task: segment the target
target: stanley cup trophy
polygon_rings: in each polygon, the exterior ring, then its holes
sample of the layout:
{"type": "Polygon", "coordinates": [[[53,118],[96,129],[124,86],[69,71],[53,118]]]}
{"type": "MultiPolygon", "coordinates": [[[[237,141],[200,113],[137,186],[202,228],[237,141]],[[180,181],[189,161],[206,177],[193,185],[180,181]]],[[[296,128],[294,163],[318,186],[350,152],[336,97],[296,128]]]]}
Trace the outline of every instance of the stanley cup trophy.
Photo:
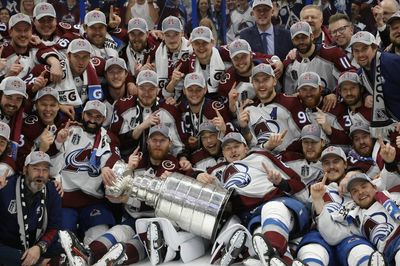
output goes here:
{"type": "Polygon", "coordinates": [[[113,171],[116,175],[117,179],[113,186],[106,189],[106,194],[117,196],[125,194],[144,202],[155,209],[155,216],[160,217],[167,218],[178,225],[182,229],[207,239],[214,240],[216,236],[221,221],[224,215],[224,211],[231,194],[231,191],[214,184],[204,184],[194,179],[178,173],[173,173],[165,180],[144,175],[134,175],[126,163],[119,161],[113,166],[113,171]]]}

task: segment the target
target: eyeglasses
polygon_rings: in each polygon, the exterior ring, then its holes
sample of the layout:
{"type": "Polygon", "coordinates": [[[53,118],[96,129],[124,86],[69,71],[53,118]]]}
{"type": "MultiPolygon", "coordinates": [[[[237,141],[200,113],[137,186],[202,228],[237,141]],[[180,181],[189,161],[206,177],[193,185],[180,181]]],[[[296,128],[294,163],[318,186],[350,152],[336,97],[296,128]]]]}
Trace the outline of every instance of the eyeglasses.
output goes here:
{"type": "Polygon", "coordinates": [[[343,34],[347,27],[349,27],[352,25],[347,25],[343,26],[335,30],[331,31],[330,32],[331,35],[333,36],[339,34],[343,34]]]}

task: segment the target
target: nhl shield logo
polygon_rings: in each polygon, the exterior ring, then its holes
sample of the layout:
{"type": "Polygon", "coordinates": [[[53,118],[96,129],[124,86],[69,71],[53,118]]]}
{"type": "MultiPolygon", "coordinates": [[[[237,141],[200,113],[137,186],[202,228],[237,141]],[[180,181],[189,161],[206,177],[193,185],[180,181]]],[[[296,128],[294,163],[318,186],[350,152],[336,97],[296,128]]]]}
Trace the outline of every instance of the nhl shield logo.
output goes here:
{"type": "Polygon", "coordinates": [[[11,200],[9,205],[8,208],[8,212],[11,214],[15,214],[17,213],[16,200],[11,200]]]}

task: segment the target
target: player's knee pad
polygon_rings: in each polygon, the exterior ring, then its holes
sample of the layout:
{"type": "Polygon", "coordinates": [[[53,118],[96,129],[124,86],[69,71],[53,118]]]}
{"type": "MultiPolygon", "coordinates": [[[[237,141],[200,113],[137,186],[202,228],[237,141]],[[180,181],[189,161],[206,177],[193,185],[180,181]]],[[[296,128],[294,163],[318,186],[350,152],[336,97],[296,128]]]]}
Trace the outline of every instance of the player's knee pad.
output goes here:
{"type": "Polygon", "coordinates": [[[374,250],[371,246],[362,244],[356,246],[351,249],[349,253],[347,258],[347,262],[349,266],[363,266],[368,265],[368,263],[370,256],[374,251],[374,250]]]}
{"type": "Polygon", "coordinates": [[[294,218],[290,210],[281,202],[274,201],[270,201],[265,204],[262,209],[261,217],[262,221],[262,227],[264,232],[265,230],[265,226],[271,224],[270,221],[274,221],[273,224],[279,223],[279,227],[285,228],[285,232],[286,231],[286,229],[288,234],[293,227],[294,223],[294,218]]]}
{"type": "Polygon", "coordinates": [[[299,249],[297,254],[297,258],[301,259],[303,262],[310,266],[319,265],[323,266],[329,264],[329,254],[327,250],[322,245],[315,243],[311,243],[303,246],[299,249]]]}
{"type": "Polygon", "coordinates": [[[101,235],[105,237],[110,237],[114,239],[115,239],[116,242],[126,242],[134,237],[135,233],[134,229],[130,226],[126,225],[117,225],[109,229],[105,234],[101,235]]]}
{"type": "Polygon", "coordinates": [[[108,225],[97,225],[88,229],[85,233],[84,240],[84,244],[88,246],[91,242],[99,237],[107,231],[109,227],[108,225]]]}
{"type": "Polygon", "coordinates": [[[349,264],[350,260],[351,261],[361,260],[361,262],[364,260],[368,261],[370,255],[373,251],[372,245],[369,241],[364,238],[355,235],[342,240],[335,248],[336,258],[341,265],[357,265],[357,263],[353,263],[349,264]],[[352,250],[356,247],[360,247],[356,250],[362,251],[363,249],[364,257],[362,260],[363,255],[357,253],[352,250]]]}

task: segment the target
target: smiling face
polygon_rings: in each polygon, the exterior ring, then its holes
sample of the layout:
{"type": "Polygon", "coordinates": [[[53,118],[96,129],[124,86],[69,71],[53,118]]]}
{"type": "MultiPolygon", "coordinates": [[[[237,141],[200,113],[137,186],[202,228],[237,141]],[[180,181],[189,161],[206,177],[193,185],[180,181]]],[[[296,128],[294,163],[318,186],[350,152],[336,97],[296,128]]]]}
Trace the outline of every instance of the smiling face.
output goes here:
{"type": "Polygon", "coordinates": [[[88,110],[82,113],[82,120],[83,126],[85,131],[92,134],[96,134],[100,129],[102,125],[102,124],[105,120],[105,118],[99,111],[95,110],[88,110]]]}
{"type": "Polygon", "coordinates": [[[297,34],[292,40],[293,46],[298,50],[300,54],[307,54],[310,50],[312,48],[313,42],[313,35],[308,36],[304,34],[297,34]]]}
{"type": "Polygon", "coordinates": [[[121,89],[125,84],[126,79],[128,75],[128,72],[123,68],[117,65],[112,65],[114,66],[110,66],[106,71],[105,76],[107,81],[111,88],[117,89],[121,89]]]}
{"type": "Polygon", "coordinates": [[[368,45],[361,43],[356,43],[352,45],[352,52],[353,56],[356,61],[360,66],[365,68],[369,68],[373,59],[375,56],[377,49],[376,47],[372,45],[368,45]]]}
{"type": "Polygon", "coordinates": [[[101,48],[105,45],[104,44],[106,37],[107,32],[107,28],[104,24],[98,23],[94,24],[89,27],[86,27],[86,36],[88,41],[92,44],[99,48],[101,48]]]}
{"type": "Polygon", "coordinates": [[[341,96],[346,105],[350,106],[357,106],[362,100],[362,91],[360,85],[356,83],[348,81],[341,83],[339,90],[341,96]]]}
{"type": "Polygon", "coordinates": [[[333,155],[327,155],[323,157],[322,162],[323,171],[327,174],[327,179],[331,182],[336,182],[338,183],[344,176],[347,166],[347,162],[345,162],[341,157],[331,154],[333,155]]]}
{"type": "Polygon", "coordinates": [[[197,85],[192,85],[187,88],[183,88],[185,89],[183,91],[186,98],[191,106],[197,106],[201,104],[202,104],[203,101],[207,92],[207,87],[203,88],[197,85]]]}
{"type": "Polygon", "coordinates": [[[211,132],[205,131],[207,132],[202,133],[200,138],[203,148],[212,156],[218,155],[220,153],[221,147],[221,143],[219,139],[218,138],[218,134],[215,132],[211,132]]]}
{"type": "Polygon", "coordinates": [[[58,101],[52,96],[50,95],[46,95],[37,100],[35,104],[38,114],[40,118],[45,125],[50,125],[54,124],[54,120],[56,117],[60,108],[58,101]]]}
{"type": "Polygon", "coordinates": [[[400,19],[398,19],[394,21],[390,24],[390,39],[394,46],[396,47],[400,47],[400,19]]]}
{"type": "Polygon", "coordinates": [[[232,63],[236,71],[239,75],[244,75],[250,71],[252,67],[252,55],[248,53],[239,53],[232,58],[232,63]]]}
{"type": "Polygon", "coordinates": [[[129,41],[131,46],[134,51],[139,52],[143,51],[146,47],[147,46],[147,42],[148,34],[143,32],[139,30],[132,30],[129,34],[129,41]]]}
{"type": "Polygon", "coordinates": [[[339,20],[329,24],[329,30],[331,34],[333,40],[338,46],[343,48],[344,49],[347,47],[350,42],[351,38],[353,34],[353,27],[349,22],[344,19],[339,20]]]}
{"type": "Polygon", "coordinates": [[[196,41],[192,41],[192,43],[193,51],[200,62],[209,62],[211,58],[212,53],[213,43],[211,42],[207,42],[203,40],[194,40],[196,41]]]}
{"type": "Polygon", "coordinates": [[[149,154],[152,159],[157,160],[161,160],[165,159],[168,154],[170,149],[171,143],[170,139],[166,137],[160,133],[154,133],[148,138],[147,142],[149,154]]]}
{"type": "Polygon", "coordinates": [[[273,8],[270,7],[266,5],[257,5],[257,6],[253,8],[253,17],[255,18],[256,24],[260,26],[261,27],[269,27],[270,23],[271,25],[271,20],[273,12],[273,8]]]}
{"type": "Polygon", "coordinates": [[[172,52],[177,52],[181,46],[183,33],[182,32],[178,32],[171,30],[165,32],[164,37],[165,44],[169,51],[172,52]]]}
{"type": "Polygon", "coordinates": [[[22,106],[24,97],[18,94],[7,95],[3,94],[1,98],[0,105],[0,106],[2,113],[9,117],[11,117],[15,114],[17,113],[17,112],[21,107],[22,106]]]}
{"type": "Polygon", "coordinates": [[[32,26],[26,22],[19,22],[13,26],[9,31],[10,37],[11,37],[11,41],[13,46],[19,48],[27,48],[30,42],[32,35],[32,26]]]}
{"type": "Polygon", "coordinates": [[[365,209],[369,208],[375,201],[375,195],[377,191],[376,187],[372,184],[369,182],[365,180],[358,180],[360,181],[355,180],[351,185],[350,190],[351,197],[356,204],[362,208],[365,209]]]}
{"type": "Polygon", "coordinates": [[[299,97],[302,103],[308,108],[315,108],[319,104],[321,97],[321,93],[322,89],[320,88],[316,88],[311,86],[305,85],[306,86],[302,86],[299,90],[299,97]]]}
{"type": "Polygon", "coordinates": [[[40,35],[41,37],[46,39],[50,38],[52,34],[56,31],[57,23],[57,22],[56,18],[50,16],[46,16],[39,19],[40,20],[35,19],[34,21],[34,25],[36,30],[40,35]]]}
{"type": "Polygon", "coordinates": [[[225,160],[229,163],[231,163],[238,160],[241,160],[246,157],[247,151],[248,151],[248,147],[244,144],[236,141],[230,141],[224,145],[222,149],[225,160]]]}
{"type": "Polygon", "coordinates": [[[314,36],[318,37],[321,31],[321,28],[323,20],[323,16],[321,11],[315,8],[307,8],[309,9],[305,9],[300,12],[300,20],[308,22],[311,27],[314,34],[314,36]]]}
{"type": "Polygon", "coordinates": [[[262,102],[269,100],[275,93],[275,87],[277,83],[276,79],[272,76],[262,73],[258,73],[252,78],[252,82],[257,98],[262,102]]]}

